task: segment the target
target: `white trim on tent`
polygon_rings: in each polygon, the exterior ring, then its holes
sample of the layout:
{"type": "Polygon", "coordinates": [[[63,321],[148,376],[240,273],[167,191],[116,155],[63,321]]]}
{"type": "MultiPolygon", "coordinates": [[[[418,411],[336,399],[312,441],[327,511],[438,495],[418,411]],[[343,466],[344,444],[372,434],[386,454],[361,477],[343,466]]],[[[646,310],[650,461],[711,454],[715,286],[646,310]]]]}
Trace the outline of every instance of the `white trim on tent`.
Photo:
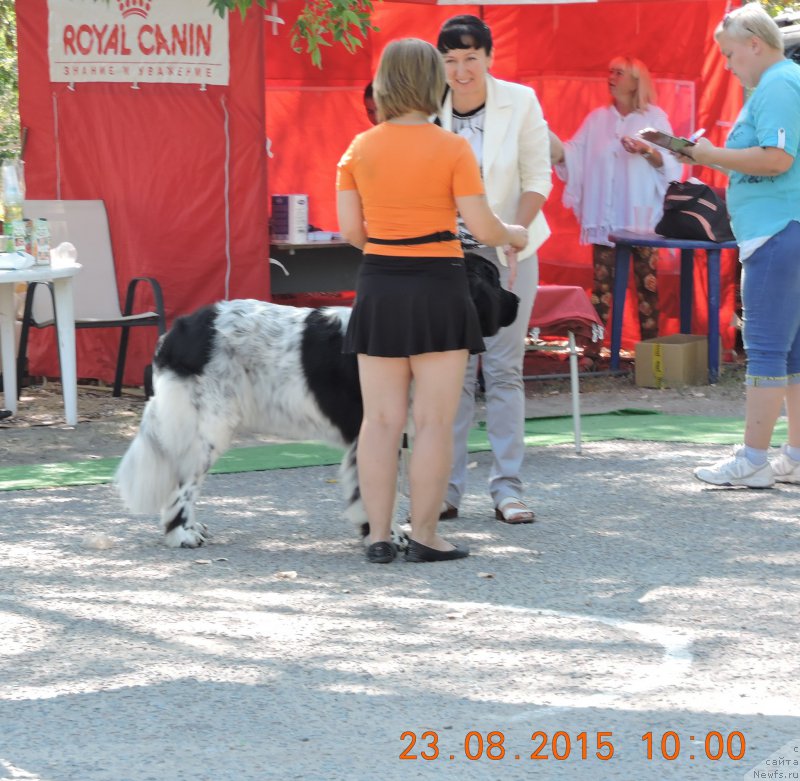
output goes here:
{"type": "Polygon", "coordinates": [[[224,115],[225,155],[224,183],[225,227],[225,242],[226,264],[224,295],[225,300],[230,299],[230,280],[232,264],[231,253],[230,208],[230,176],[231,154],[231,146],[229,122],[229,114],[224,95],[220,100],[224,115]]]}

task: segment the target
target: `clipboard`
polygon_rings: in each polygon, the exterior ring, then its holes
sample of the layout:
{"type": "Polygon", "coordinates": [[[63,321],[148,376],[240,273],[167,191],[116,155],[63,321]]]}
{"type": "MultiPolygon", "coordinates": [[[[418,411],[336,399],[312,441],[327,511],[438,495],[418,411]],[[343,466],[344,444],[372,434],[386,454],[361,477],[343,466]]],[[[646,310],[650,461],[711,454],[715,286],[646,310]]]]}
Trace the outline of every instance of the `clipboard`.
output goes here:
{"type": "MultiPolygon", "coordinates": [[[[676,153],[683,154],[692,159],[691,148],[696,145],[694,141],[686,138],[673,136],[663,132],[650,128],[645,128],[637,133],[642,139],[655,145],[676,153]]],[[[716,164],[707,163],[703,164],[694,163],[694,165],[703,165],[721,172],[727,176],[731,173],[729,170],[716,164]]]]}
{"type": "MultiPolygon", "coordinates": [[[[637,133],[643,140],[673,152],[686,154],[686,150],[694,146],[696,143],[686,138],[673,136],[658,130],[651,128],[645,128],[637,133]]],[[[686,155],[691,158],[691,153],[686,155]]]]}

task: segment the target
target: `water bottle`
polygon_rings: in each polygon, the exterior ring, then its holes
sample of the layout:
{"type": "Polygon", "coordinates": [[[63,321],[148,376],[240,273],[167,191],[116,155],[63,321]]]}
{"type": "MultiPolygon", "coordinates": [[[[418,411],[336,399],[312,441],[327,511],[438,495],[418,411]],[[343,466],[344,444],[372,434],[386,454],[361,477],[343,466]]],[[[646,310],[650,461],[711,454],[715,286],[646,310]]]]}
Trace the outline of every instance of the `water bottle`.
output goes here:
{"type": "Polygon", "coordinates": [[[17,160],[4,160],[2,164],[2,179],[4,214],[4,245],[2,249],[7,252],[25,251],[25,240],[26,232],[23,217],[24,183],[21,174],[22,163],[17,160]]]}

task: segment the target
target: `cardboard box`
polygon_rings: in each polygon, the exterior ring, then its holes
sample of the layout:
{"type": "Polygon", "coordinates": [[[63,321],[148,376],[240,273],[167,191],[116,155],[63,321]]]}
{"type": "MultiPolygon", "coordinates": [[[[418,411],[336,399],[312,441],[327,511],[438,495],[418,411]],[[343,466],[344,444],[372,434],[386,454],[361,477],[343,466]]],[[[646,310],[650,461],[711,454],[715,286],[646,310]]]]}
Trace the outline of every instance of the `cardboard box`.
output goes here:
{"type": "Polygon", "coordinates": [[[676,387],[708,384],[708,346],[707,337],[700,335],[677,334],[669,336],[658,337],[640,342],[635,346],[635,381],[638,386],[653,388],[676,387]]]}
{"type": "Polygon", "coordinates": [[[280,195],[272,195],[272,211],[271,215],[272,229],[271,239],[295,244],[308,242],[308,196],[304,194],[284,194],[280,195]]]}

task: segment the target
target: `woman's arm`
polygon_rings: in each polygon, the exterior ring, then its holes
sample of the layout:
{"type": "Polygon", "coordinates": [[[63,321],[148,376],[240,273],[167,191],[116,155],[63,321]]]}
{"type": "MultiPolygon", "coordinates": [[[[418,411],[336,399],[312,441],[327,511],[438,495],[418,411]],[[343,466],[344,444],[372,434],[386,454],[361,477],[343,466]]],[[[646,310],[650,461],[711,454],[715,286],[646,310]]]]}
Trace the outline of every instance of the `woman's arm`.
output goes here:
{"type": "Polygon", "coordinates": [[[714,146],[711,142],[704,138],[698,141],[695,146],[690,149],[691,157],[681,155],[678,159],[684,162],[695,163],[702,165],[714,165],[748,175],[759,176],[776,176],[786,172],[793,164],[794,158],[784,150],[776,147],[752,147],[741,149],[734,149],[714,146]]]}
{"type": "Polygon", "coordinates": [[[528,191],[521,194],[515,217],[515,222],[521,225],[530,225],[541,210],[546,200],[545,196],[537,192],[532,192],[528,191]]]}
{"type": "Polygon", "coordinates": [[[558,165],[564,162],[565,156],[564,146],[561,140],[553,131],[549,130],[549,141],[551,164],[554,165],[558,165]]]}
{"type": "Polygon", "coordinates": [[[366,243],[367,237],[362,206],[360,196],[357,190],[342,190],[337,193],[337,210],[339,230],[345,240],[355,247],[362,249],[366,243]]]}
{"type": "Polygon", "coordinates": [[[640,155],[654,168],[661,168],[664,164],[664,159],[660,150],[655,146],[648,144],[640,139],[628,136],[623,136],[620,140],[625,151],[631,154],[640,155]]]}
{"type": "Polygon", "coordinates": [[[754,125],[756,145],[745,148],[716,147],[708,139],[702,138],[691,148],[687,150],[694,161],[702,165],[712,165],[747,175],[767,177],[783,174],[793,165],[798,149],[798,128],[800,124],[800,107],[795,89],[790,79],[771,81],[763,87],[759,86],[748,103],[748,118],[754,125]]]}
{"type": "Polygon", "coordinates": [[[519,218],[523,215],[518,211],[516,221],[527,226],[538,213],[552,189],[552,178],[550,144],[550,133],[538,100],[533,90],[526,90],[524,103],[522,107],[523,115],[518,137],[518,161],[521,189],[521,193],[540,196],[541,200],[535,199],[528,199],[525,216],[531,217],[526,221],[519,218]]]}
{"type": "Polygon", "coordinates": [[[520,225],[508,225],[502,222],[490,208],[485,195],[456,196],[455,201],[459,212],[471,234],[480,242],[488,246],[502,246],[508,244],[517,249],[522,249],[527,245],[528,239],[527,229],[520,225]]]}
{"type": "Polygon", "coordinates": [[[589,146],[592,138],[604,137],[604,129],[605,109],[594,109],[586,116],[578,129],[569,141],[563,141],[553,134],[549,134],[549,140],[553,169],[560,180],[566,183],[563,198],[564,205],[573,208],[582,199],[582,189],[586,173],[586,166],[589,146]],[[554,153],[559,159],[553,157],[554,153]]]}

